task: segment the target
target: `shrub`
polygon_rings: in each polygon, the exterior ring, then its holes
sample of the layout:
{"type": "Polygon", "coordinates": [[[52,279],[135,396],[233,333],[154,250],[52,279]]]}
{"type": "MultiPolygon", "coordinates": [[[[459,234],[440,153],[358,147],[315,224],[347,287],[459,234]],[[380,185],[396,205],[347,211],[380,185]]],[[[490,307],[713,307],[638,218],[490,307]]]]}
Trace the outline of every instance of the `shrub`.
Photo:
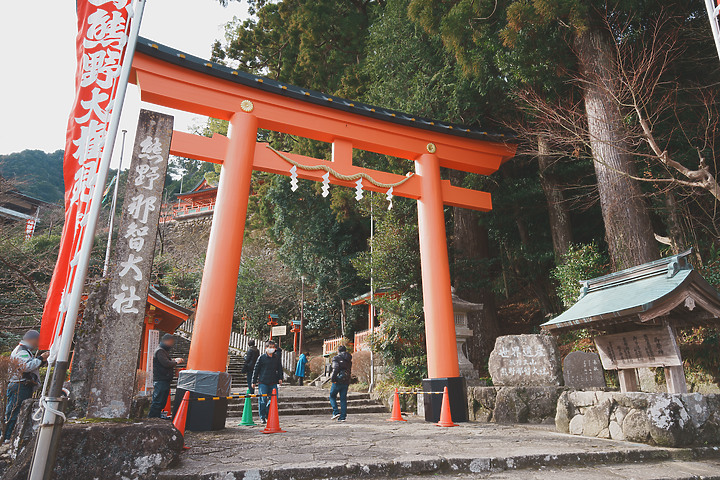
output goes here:
{"type": "Polygon", "coordinates": [[[319,376],[323,374],[325,370],[325,358],[322,356],[316,356],[310,358],[308,362],[307,367],[314,378],[319,376]]]}
{"type": "Polygon", "coordinates": [[[390,371],[397,382],[406,386],[419,384],[427,375],[425,343],[425,334],[423,318],[423,306],[419,298],[415,298],[411,293],[405,292],[401,297],[389,296],[379,297],[375,302],[381,312],[382,320],[382,335],[373,335],[371,339],[372,348],[383,356],[390,371]]]}
{"type": "Polygon", "coordinates": [[[353,356],[353,360],[352,371],[353,375],[357,377],[358,381],[362,383],[369,384],[371,375],[371,356],[370,352],[366,350],[355,353],[353,356]]]}
{"type": "Polygon", "coordinates": [[[609,263],[607,258],[599,249],[598,245],[594,242],[589,244],[571,245],[562,258],[562,262],[554,268],[551,274],[558,284],[557,293],[566,309],[573,305],[579,298],[581,286],[579,281],[598,277],[607,274],[609,269],[609,263]]]}

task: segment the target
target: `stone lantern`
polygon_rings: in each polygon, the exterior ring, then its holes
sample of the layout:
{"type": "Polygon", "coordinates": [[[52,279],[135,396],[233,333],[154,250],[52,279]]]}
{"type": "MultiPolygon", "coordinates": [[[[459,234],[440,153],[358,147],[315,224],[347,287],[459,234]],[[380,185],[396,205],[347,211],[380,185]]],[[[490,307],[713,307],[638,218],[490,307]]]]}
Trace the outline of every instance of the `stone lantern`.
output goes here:
{"type": "Polygon", "coordinates": [[[480,376],[468,358],[467,344],[467,340],[473,336],[473,332],[468,326],[468,313],[480,311],[483,309],[483,304],[472,303],[462,299],[457,296],[453,287],[452,292],[452,297],[454,316],[457,346],[460,375],[466,378],[468,381],[477,380],[480,376]]]}

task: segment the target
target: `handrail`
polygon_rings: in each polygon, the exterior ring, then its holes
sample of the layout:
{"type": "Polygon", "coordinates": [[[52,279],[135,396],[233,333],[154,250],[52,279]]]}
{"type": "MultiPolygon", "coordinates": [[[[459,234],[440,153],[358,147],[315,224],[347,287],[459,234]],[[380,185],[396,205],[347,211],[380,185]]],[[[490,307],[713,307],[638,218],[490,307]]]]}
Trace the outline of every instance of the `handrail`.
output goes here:
{"type": "Polygon", "coordinates": [[[380,334],[381,328],[380,326],[376,326],[372,331],[369,329],[362,331],[354,333],[354,351],[357,352],[365,350],[370,350],[370,342],[368,341],[370,336],[380,334]]]}
{"type": "Polygon", "coordinates": [[[323,347],[323,356],[329,355],[337,351],[337,349],[343,342],[345,339],[341,336],[332,339],[328,339],[324,340],[323,347]]]}

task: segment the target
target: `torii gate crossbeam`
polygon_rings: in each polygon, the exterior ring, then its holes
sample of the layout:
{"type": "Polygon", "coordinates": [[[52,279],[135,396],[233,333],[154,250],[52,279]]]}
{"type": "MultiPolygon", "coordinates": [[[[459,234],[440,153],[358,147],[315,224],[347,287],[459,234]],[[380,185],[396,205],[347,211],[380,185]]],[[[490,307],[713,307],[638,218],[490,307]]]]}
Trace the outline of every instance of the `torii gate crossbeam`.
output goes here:
{"type": "MultiPolygon", "coordinates": [[[[182,384],[193,384],[195,379],[223,375],[226,365],[251,179],[253,169],[288,175],[291,165],[265,145],[257,142],[257,130],[261,128],[332,143],[333,162],[290,154],[282,154],[304,165],[326,165],[345,175],[363,172],[382,183],[395,183],[406,177],[352,166],[352,150],[360,149],[415,161],[415,174],[392,193],[417,200],[428,369],[430,379],[456,379],[459,375],[444,216],[444,204],[486,211],[491,208],[490,194],[452,186],[439,175],[442,167],[489,175],[514,154],[516,145],[506,143],[504,137],[442,122],[436,122],[323,94],[217,65],[140,38],[134,60],[131,78],[138,86],[144,101],[230,121],[229,138],[218,135],[210,138],[175,132],[171,149],[172,154],[222,164],[221,174],[196,314],[187,370],[180,373],[182,384]]],[[[324,172],[297,169],[298,177],[319,181],[324,172]]],[[[331,176],[330,182],[353,187],[354,183],[331,176]]],[[[385,191],[367,181],[363,181],[363,189],[385,191]]],[[[223,428],[224,419],[209,428],[223,428]]]]}

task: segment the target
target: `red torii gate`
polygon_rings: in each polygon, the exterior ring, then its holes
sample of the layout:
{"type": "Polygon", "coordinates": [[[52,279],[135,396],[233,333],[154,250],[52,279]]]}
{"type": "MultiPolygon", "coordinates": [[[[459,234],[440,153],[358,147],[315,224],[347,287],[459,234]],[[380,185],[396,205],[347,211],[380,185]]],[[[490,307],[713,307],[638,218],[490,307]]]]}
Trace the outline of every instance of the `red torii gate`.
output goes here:
{"type": "MultiPolygon", "coordinates": [[[[502,163],[514,155],[515,145],[507,144],[503,137],[443,122],[436,122],[319,93],[218,65],[140,38],[130,80],[138,85],[143,101],[230,121],[229,138],[218,134],[211,138],[174,131],[171,154],[221,164],[221,175],[196,314],[187,370],[180,384],[194,384],[189,376],[225,372],[252,171],[257,170],[290,176],[291,161],[307,166],[324,165],[345,176],[364,173],[383,185],[405,182],[393,188],[393,195],[417,199],[423,294],[429,378],[434,379],[459,378],[443,205],[486,211],[491,209],[491,194],[453,186],[440,176],[440,167],[487,175],[497,170],[502,163]],[[332,161],[275,151],[257,140],[258,128],[300,136],[332,144],[332,161]],[[352,164],[352,149],[360,149],[415,161],[415,174],[410,177],[361,168],[352,164]]],[[[299,178],[322,181],[325,170],[296,170],[299,178]]],[[[343,180],[331,175],[330,183],[355,188],[356,181],[343,180]]],[[[362,179],[362,189],[384,192],[388,190],[362,179]]],[[[218,380],[218,392],[204,394],[223,394],[218,380]]]]}

